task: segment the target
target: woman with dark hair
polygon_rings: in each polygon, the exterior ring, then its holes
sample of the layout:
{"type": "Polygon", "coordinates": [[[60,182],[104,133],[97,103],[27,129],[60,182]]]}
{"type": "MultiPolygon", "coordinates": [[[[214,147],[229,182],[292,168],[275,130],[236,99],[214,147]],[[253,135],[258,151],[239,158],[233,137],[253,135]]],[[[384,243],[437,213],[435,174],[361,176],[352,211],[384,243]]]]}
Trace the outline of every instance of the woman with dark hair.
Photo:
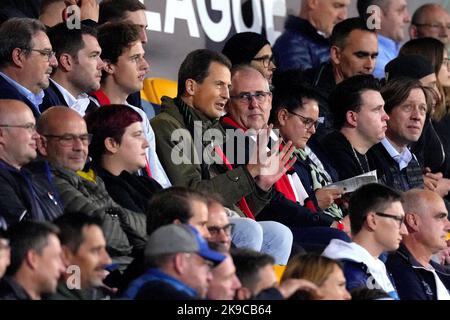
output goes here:
{"type": "Polygon", "coordinates": [[[439,95],[439,99],[436,104],[435,109],[431,114],[431,118],[436,121],[441,120],[447,112],[447,102],[445,98],[445,87],[450,87],[449,67],[447,50],[442,42],[433,38],[426,37],[411,40],[405,43],[400,50],[399,55],[403,56],[408,55],[419,55],[426,59],[432,66],[437,80],[435,85],[439,95]]]}
{"type": "MultiPolygon", "coordinates": [[[[162,197],[167,202],[169,197],[164,196],[174,191],[166,191],[156,198],[153,204],[149,201],[162,187],[153,179],[146,176],[139,176],[134,174],[140,169],[145,167],[145,150],[149,145],[143,132],[140,115],[132,109],[123,105],[107,105],[92,112],[86,116],[88,130],[93,136],[89,151],[95,171],[104,181],[107,191],[114,200],[123,207],[138,212],[146,213],[147,219],[147,233],[153,231],[156,220],[160,219],[154,205],[162,197]]],[[[287,250],[274,249],[264,243],[263,230],[258,222],[248,219],[236,219],[232,221],[236,226],[233,236],[233,241],[236,245],[269,252],[274,255],[278,250],[277,263],[286,264],[291,249],[292,239],[288,234],[274,240],[286,246],[287,250]]],[[[174,204],[180,205],[180,197],[171,196],[172,203],[165,208],[166,209],[174,204]]],[[[189,194],[189,198],[197,192],[185,190],[181,192],[178,187],[178,193],[189,194]]],[[[204,223],[208,220],[206,216],[204,223]]]]}
{"type": "Polygon", "coordinates": [[[307,201],[312,201],[314,206],[320,209],[337,221],[343,219],[343,214],[340,208],[333,202],[340,198],[343,190],[330,188],[324,188],[329,184],[337,180],[337,174],[333,167],[326,160],[324,155],[320,154],[320,157],[307,146],[308,141],[315,132],[318,123],[319,113],[319,108],[316,93],[310,89],[298,84],[287,88],[276,87],[273,93],[272,109],[269,122],[273,124],[275,129],[278,129],[283,140],[288,141],[292,141],[295,147],[294,153],[298,159],[292,168],[297,175],[289,175],[301,203],[307,205],[307,201]],[[301,183],[295,183],[295,176],[298,176],[301,183]]]}
{"type": "Polygon", "coordinates": [[[142,118],[136,111],[124,105],[112,105],[96,109],[85,117],[89,133],[94,134],[89,149],[89,154],[92,159],[92,163],[97,175],[102,178],[109,194],[119,205],[130,210],[144,213],[148,208],[149,199],[162,188],[155,180],[146,176],[139,176],[134,174],[146,166],[146,149],[149,145],[142,129],[142,118]]]}
{"type": "Polygon", "coordinates": [[[225,44],[222,53],[229,58],[233,66],[244,64],[249,64],[259,70],[269,82],[269,85],[272,81],[272,77],[276,67],[274,62],[274,58],[271,46],[268,40],[260,34],[252,32],[243,32],[233,35],[225,44]]]}

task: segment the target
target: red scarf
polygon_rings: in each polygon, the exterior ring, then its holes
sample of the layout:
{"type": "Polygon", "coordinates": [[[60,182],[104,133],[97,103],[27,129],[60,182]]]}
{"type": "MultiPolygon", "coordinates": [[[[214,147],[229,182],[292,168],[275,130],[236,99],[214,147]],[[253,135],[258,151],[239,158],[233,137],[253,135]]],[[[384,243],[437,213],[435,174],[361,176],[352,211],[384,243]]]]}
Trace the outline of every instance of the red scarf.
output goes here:
{"type": "MultiPolygon", "coordinates": [[[[106,106],[111,104],[109,98],[102,89],[100,89],[90,93],[90,95],[94,96],[97,100],[101,107],[102,106],[106,106]]],[[[146,158],[146,166],[145,168],[146,172],[149,177],[152,177],[152,175],[151,171],[147,157],[146,158]]]]}
{"type": "MultiPolygon", "coordinates": [[[[274,184],[275,189],[282,193],[288,199],[294,202],[297,202],[294,191],[286,174],[283,174],[281,178],[274,184]]],[[[238,124],[236,121],[228,116],[225,116],[221,118],[222,123],[226,124],[233,127],[238,128],[244,131],[246,133],[247,129],[238,124]]]]}
{"type": "MultiPolygon", "coordinates": [[[[247,217],[252,219],[255,220],[255,218],[250,208],[249,207],[245,197],[242,197],[238,202],[238,206],[247,217]]],[[[233,170],[233,168],[223,152],[220,146],[216,145],[215,147],[215,151],[221,158],[223,162],[229,170],[233,170]]]]}

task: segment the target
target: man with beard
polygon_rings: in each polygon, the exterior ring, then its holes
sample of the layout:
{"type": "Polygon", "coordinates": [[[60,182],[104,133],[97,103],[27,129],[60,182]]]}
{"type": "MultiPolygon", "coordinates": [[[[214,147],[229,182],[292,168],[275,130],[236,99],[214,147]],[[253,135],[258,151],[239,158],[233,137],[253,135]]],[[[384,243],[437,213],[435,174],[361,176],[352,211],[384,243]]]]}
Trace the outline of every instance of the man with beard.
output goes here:
{"type": "Polygon", "coordinates": [[[80,269],[67,269],[67,272],[62,276],[58,284],[57,291],[54,295],[50,296],[50,300],[96,300],[109,298],[106,288],[103,284],[103,280],[107,274],[106,267],[111,263],[111,259],[106,250],[106,243],[101,226],[101,220],[97,217],[88,215],[82,212],[76,212],[78,213],[66,214],[55,220],[55,224],[60,228],[61,232],[59,236],[62,248],[62,259],[66,268],[72,266],[76,266],[80,269]],[[79,279],[73,277],[79,275],[79,279]]]}
{"type": "Polygon", "coordinates": [[[58,65],[51,77],[49,87],[44,90],[45,94],[43,102],[40,106],[40,110],[43,111],[52,106],[63,105],[70,107],[82,115],[96,107],[95,103],[90,100],[87,93],[100,88],[101,70],[103,67],[103,63],[100,57],[101,49],[98,43],[96,30],[85,25],[81,25],[80,29],[69,29],[65,23],[60,23],[49,30],[48,35],[56,54],[58,61],[58,65]]]}

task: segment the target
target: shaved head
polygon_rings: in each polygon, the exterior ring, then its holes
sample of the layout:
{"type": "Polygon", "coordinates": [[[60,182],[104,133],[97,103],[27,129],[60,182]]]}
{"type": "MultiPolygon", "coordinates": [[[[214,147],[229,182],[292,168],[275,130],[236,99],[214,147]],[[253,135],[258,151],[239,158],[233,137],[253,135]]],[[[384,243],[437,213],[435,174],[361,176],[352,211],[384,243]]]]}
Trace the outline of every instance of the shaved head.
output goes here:
{"type": "Polygon", "coordinates": [[[444,13],[448,15],[448,14],[445,8],[443,8],[440,4],[432,3],[427,3],[418,8],[414,13],[412,17],[412,22],[415,23],[423,23],[422,20],[427,19],[429,15],[433,15],[437,13],[444,13]]]}
{"type": "Polygon", "coordinates": [[[50,134],[52,132],[56,131],[61,128],[63,129],[66,121],[75,119],[80,121],[84,121],[82,117],[75,111],[67,107],[63,106],[56,106],[48,109],[42,114],[38,121],[37,126],[37,131],[42,135],[46,134],[50,134]]]}
{"type": "Polygon", "coordinates": [[[39,137],[34,128],[35,123],[35,119],[31,110],[23,101],[0,99],[0,159],[19,170],[24,165],[37,157],[36,148],[36,144],[39,137]]]}
{"type": "Polygon", "coordinates": [[[75,171],[80,170],[84,167],[87,158],[89,142],[87,128],[85,121],[77,112],[67,107],[58,106],[47,109],[41,116],[38,121],[37,129],[42,137],[38,146],[39,153],[53,164],[75,171]]]}
{"type": "Polygon", "coordinates": [[[23,102],[18,100],[4,99],[0,99],[0,123],[3,124],[7,123],[10,119],[13,119],[16,114],[19,113],[25,112],[26,113],[32,113],[31,109],[23,102]]]}
{"type": "Polygon", "coordinates": [[[450,16],[446,9],[439,4],[433,3],[427,3],[418,8],[413,15],[410,30],[411,39],[427,37],[431,37],[439,40],[448,46],[450,39],[450,32],[447,27],[450,23],[450,16]]]}
{"type": "Polygon", "coordinates": [[[442,198],[438,194],[434,192],[429,190],[419,189],[412,189],[402,194],[402,202],[405,214],[410,213],[415,213],[419,215],[422,215],[430,210],[430,206],[432,206],[436,204],[441,203],[445,206],[442,198]]]}
{"type": "MultiPolygon", "coordinates": [[[[412,189],[404,193],[402,197],[403,205],[405,213],[405,222],[407,226],[409,234],[403,238],[403,242],[408,249],[415,257],[420,259],[427,258],[443,249],[447,247],[446,237],[450,227],[450,223],[448,220],[448,213],[443,199],[435,192],[427,190],[412,189]],[[415,253],[419,254],[416,257],[415,253]]],[[[421,261],[422,264],[426,265],[428,261],[421,261]]]]}

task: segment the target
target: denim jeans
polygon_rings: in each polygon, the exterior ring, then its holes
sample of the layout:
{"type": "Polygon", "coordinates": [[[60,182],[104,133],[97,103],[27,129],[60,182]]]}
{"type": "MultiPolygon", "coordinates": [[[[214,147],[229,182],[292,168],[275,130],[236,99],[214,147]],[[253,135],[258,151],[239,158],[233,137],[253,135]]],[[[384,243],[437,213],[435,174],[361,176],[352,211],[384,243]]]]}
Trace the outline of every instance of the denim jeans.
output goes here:
{"type": "Polygon", "coordinates": [[[235,246],[239,248],[247,248],[273,256],[275,260],[275,264],[286,265],[288,261],[291,252],[293,240],[292,232],[285,225],[272,221],[262,221],[258,222],[248,218],[239,218],[230,218],[230,222],[235,224],[232,235],[232,241],[235,246]]]}

